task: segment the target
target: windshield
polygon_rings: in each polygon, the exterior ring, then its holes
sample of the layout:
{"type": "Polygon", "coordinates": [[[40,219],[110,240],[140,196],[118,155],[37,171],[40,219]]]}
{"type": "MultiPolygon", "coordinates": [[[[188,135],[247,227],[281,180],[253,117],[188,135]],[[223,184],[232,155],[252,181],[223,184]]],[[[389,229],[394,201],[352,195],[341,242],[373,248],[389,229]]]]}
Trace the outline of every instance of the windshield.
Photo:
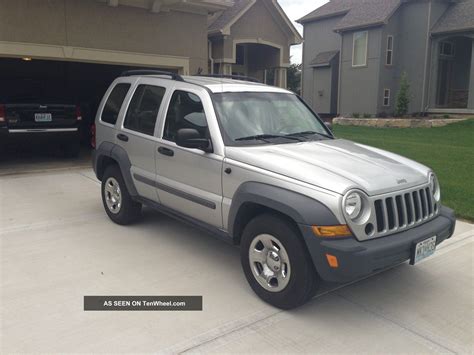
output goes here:
{"type": "Polygon", "coordinates": [[[324,125],[305,105],[296,95],[280,93],[246,92],[232,92],[213,95],[216,108],[223,129],[228,138],[234,143],[242,141],[250,141],[288,143],[300,140],[306,140],[315,137],[322,139],[332,138],[324,125]]]}

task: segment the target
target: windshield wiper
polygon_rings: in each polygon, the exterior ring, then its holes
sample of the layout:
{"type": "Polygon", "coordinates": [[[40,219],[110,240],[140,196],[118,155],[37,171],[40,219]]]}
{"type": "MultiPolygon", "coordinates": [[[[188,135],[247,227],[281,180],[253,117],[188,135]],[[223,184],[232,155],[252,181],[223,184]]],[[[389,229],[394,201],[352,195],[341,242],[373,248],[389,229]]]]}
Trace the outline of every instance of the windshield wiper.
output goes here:
{"type": "Polygon", "coordinates": [[[284,137],[291,137],[304,136],[315,135],[319,135],[328,138],[332,139],[333,137],[319,132],[313,131],[305,131],[301,132],[298,132],[289,134],[284,137]]]}
{"type": "Polygon", "coordinates": [[[261,140],[269,143],[268,139],[282,138],[300,141],[300,142],[304,141],[300,138],[291,136],[292,135],[284,135],[264,134],[260,134],[258,135],[248,136],[235,139],[235,141],[244,141],[257,140],[261,140]]]}

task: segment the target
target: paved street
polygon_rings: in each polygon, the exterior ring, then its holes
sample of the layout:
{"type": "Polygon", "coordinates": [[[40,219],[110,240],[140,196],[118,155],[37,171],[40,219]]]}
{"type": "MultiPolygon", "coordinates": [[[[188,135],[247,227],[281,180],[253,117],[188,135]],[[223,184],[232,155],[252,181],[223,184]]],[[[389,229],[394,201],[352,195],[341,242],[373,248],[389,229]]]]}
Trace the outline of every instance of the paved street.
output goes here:
{"type": "Polygon", "coordinates": [[[445,353],[472,353],[474,337],[473,323],[474,293],[473,276],[474,226],[459,221],[454,237],[440,246],[435,255],[425,260],[415,267],[405,264],[349,285],[324,285],[317,296],[308,304],[294,311],[280,311],[260,301],[247,284],[240,266],[239,250],[190,227],[148,209],[141,223],[127,227],[116,226],[105,216],[100,199],[100,185],[89,168],[0,175],[0,311],[1,327],[0,352],[174,352],[257,353],[294,352],[445,353]],[[204,310],[200,312],[83,312],[83,295],[203,295],[204,310]]]}

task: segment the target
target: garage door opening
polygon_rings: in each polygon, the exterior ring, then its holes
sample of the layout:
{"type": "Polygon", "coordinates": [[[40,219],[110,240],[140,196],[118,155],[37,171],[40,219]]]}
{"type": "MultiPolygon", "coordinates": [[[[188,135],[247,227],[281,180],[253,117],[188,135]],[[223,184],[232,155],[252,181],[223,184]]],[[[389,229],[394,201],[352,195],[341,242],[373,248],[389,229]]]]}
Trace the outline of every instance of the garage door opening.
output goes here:
{"type": "MultiPolygon", "coordinates": [[[[75,62],[29,59],[31,58],[0,58],[0,105],[5,105],[13,103],[33,103],[45,106],[53,104],[67,104],[77,106],[81,113],[80,132],[82,149],[79,160],[88,159],[90,147],[90,128],[94,120],[97,109],[104,94],[111,82],[125,70],[136,69],[148,69],[143,67],[75,62]]],[[[8,147],[3,146],[0,155],[1,162],[0,169],[10,164],[20,164],[26,161],[39,162],[50,159],[56,159],[62,156],[61,147],[56,145],[54,141],[39,142],[24,140],[17,142],[13,139],[9,139],[8,147]]]]}

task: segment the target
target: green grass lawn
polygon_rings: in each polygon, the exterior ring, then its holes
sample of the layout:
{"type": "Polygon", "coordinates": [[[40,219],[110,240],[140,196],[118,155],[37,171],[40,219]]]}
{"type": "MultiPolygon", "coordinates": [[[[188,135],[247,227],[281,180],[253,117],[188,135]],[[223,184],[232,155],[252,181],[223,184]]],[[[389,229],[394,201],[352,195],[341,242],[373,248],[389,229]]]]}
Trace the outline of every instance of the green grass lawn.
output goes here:
{"type": "Polygon", "coordinates": [[[336,136],[390,151],[412,159],[430,167],[435,171],[439,179],[441,187],[442,203],[455,210],[458,217],[474,221],[474,118],[470,120],[437,128],[375,128],[351,126],[334,126],[334,132],[336,136]]]}

